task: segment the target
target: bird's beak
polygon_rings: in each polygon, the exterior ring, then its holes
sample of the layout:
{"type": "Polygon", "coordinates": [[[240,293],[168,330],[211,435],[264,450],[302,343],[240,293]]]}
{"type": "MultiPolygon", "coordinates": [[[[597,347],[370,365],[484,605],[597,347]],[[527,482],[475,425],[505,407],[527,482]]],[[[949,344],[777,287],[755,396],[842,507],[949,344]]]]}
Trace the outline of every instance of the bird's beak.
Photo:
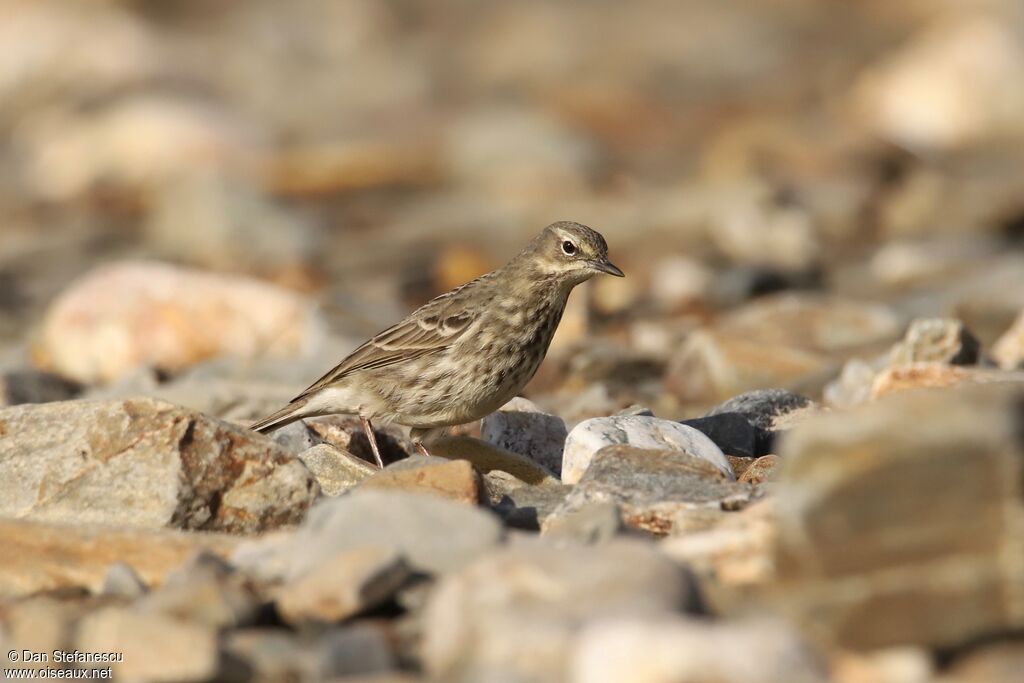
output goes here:
{"type": "Polygon", "coordinates": [[[624,277],[625,275],[623,271],[606,259],[601,261],[596,261],[592,263],[593,267],[598,271],[618,277],[624,277]]]}

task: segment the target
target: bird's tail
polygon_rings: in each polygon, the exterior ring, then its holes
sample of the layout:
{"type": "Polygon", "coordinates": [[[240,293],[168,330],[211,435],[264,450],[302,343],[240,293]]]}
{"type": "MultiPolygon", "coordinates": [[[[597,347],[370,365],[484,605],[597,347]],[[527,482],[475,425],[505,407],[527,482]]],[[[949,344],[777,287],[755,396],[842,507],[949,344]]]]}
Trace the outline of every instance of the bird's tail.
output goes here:
{"type": "Polygon", "coordinates": [[[251,425],[249,428],[256,432],[265,433],[269,432],[305,417],[306,413],[303,410],[306,404],[305,400],[292,402],[283,408],[251,425]]]}

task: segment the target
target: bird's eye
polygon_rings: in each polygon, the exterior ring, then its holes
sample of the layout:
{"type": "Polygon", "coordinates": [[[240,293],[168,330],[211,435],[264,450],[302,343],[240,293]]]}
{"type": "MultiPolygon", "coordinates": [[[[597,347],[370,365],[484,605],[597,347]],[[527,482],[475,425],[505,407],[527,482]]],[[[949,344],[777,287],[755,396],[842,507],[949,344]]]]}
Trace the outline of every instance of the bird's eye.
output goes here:
{"type": "Polygon", "coordinates": [[[576,245],[572,242],[567,240],[562,243],[561,247],[564,254],[569,255],[574,255],[577,251],[576,245]]]}

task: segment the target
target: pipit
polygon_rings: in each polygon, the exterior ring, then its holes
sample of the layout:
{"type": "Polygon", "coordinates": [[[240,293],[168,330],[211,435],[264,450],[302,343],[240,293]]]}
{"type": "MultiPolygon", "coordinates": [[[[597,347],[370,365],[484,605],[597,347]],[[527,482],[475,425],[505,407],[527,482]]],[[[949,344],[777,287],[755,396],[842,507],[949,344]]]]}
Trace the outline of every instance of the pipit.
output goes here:
{"type": "Polygon", "coordinates": [[[254,431],[267,432],[299,419],[330,414],[358,414],[378,465],[383,465],[370,420],[392,421],[411,428],[411,437],[418,451],[428,453],[424,443],[436,432],[485,417],[518,394],[538,370],[562,316],[571,289],[601,272],[621,277],[624,273],[608,260],[606,240],[595,230],[575,222],[557,222],[546,227],[525,249],[504,266],[433,299],[401,321],[368,340],[285,407],[253,425],[254,431]]]}

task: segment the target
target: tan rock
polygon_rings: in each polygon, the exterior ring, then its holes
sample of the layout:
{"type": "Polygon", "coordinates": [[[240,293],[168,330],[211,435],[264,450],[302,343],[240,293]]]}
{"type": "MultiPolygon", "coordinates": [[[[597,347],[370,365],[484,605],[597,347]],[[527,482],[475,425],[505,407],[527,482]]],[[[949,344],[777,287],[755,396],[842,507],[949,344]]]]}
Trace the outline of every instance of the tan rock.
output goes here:
{"type": "Polygon", "coordinates": [[[379,604],[393,595],[410,574],[410,569],[397,551],[392,548],[371,546],[340,552],[305,575],[281,587],[276,594],[276,603],[278,611],[286,622],[293,624],[309,621],[338,622],[379,604]]]}
{"type": "Polygon", "coordinates": [[[996,342],[992,348],[992,356],[1001,368],[1008,370],[1020,369],[1024,363],[1024,312],[1023,310],[1014,323],[996,342]]]}
{"type": "Polygon", "coordinates": [[[336,496],[368,479],[378,471],[376,467],[344,450],[327,444],[320,444],[301,453],[299,457],[316,479],[323,494],[329,496],[336,496]]]}
{"type": "Polygon", "coordinates": [[[916,363],[911,365],[899,366],[885,369],[874,378],[871,391],[871,398],[876,399],[887,395],[913,389],[930,388],[944,388],[964,384],[1015,383],[1024,382],[1024,372],[1006,372],[982,368],[967,368],[947,365],[943,363],[916,363]]]}
{"type": "Polygon", "coordinates": [[[440,438],[432,442],[429,447],[431,455],[444,458],[467,460],[478,470],[484,474],[497,470],[506,472],[520,480],[532,485],[556,484],[560,481],[547,469],[527,457],[497,447],[484,441],[470,437],[454,436],[440,438]]]}
{"type": "Polygon", "coordinates": [[[119,561],[129,564],[147,585],[161,584],[170,572],[198,551],[208,551],[226,558],[240,541],[235,537],[213,533],[196,534],[164,530],[121,529],[91,525],[71,525],[0,519],[0,546],[5,547],[6,558],[0,565],[0,595],[20,595],[81,585],[96,593],[102,588],[108,568],[119,561]]]}
{"type": "Polygon", "coordinates": [[[903,339],[890,350],[890,365],[897,366],[925,362],[944,363],[954,365],[973,365],[978,362],[980,353],[980,343],[961,321],[953,319],[931,318],[923,318],[912,321],[903,339]]]}
{"type": "Polygon", "coordinates": [[[94,523],[155,528],[170,527],[216,531],[253,532],[299,522],[319,492],[315,481],[303,464],[262,435],[152,398],[120,401],[78,401],[18,406],[0,411],[0,515],[51,522],[94,523]]]}
{"type": "Polygon", "coordinates": [[[49,309],[43,324],[42,339],[37,354],[45,366],[67,377],[85,383],[110,382],[144,365],[175,372],[211,357],[229,355],[251,358],[262,355],[295,356],[312,349],[322,338],[322,323],[309,301],[287,290],[248,278],[208,273],[152,262],[123,262],[95,269],[64,292],[49,309]]]}
{"type": "Polygon", "coordinates": [[[769,454],[756,459],[747,467],[739,478],[740,482],[745,483],[756,484],[773,480],[779,464],[779,458],[777,455],[769,454]]]}
{"type": "MultiPolygon", "coordinates": [[[[442,459],[440,463],[430,462],[397,468],[393,465],[365,480],[359,487],[365,489],[385,489],[425,493],[472,505],[479,503],[481,499],[482,483],[479,475],[467,460],[446,461],[442,459]]],[[[429,461],[434,458],[424,458],[429,461]]]]}

